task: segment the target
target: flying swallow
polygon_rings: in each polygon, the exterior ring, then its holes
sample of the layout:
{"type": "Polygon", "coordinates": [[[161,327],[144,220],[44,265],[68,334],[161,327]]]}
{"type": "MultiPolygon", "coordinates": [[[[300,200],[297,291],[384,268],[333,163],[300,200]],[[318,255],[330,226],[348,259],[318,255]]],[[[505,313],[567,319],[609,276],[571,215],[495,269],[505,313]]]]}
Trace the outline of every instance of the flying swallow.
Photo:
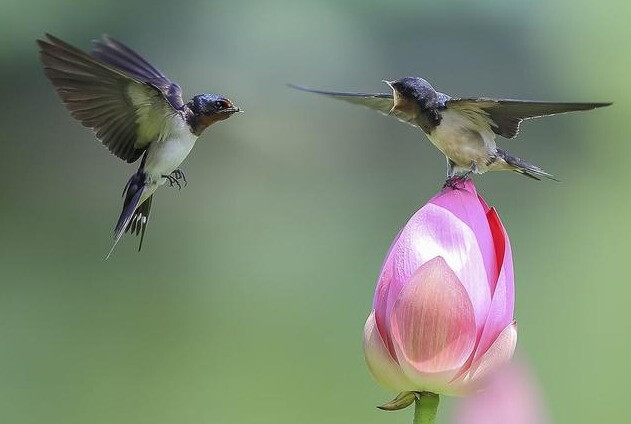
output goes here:
{"type": "Polygon", "coordinates": [[[92,53],[88,54],[47,33],[47,39],[37,41],[46,76],[50,79],[62,101],[73,116],[96,133],[96,137],[116,156],[130,164],[141,158],[139,170],[131,176],[123,191],[124,205],[114,231],[114,243],[106,259],[110,256],[123,234],[128,232],[140,236],[139,251],[141,248],[150,212],[152,197],[157,188],[166,183],[181,186],[180,181],[187,182],[183,172],[178,168],[190,152],[198,138],[207,127],[240,111],[228,98],[215,94],[201,94],[184,103],[180,86],[124,44],[104,35],[101,39],[93,41],[92,53]]]}
{"type": "Polygon", "coordinates": [[[553,176],[536,166],[498,148],[495,141],[497,135],[510,139],[517,135],[521,122],[527,119],[575,111],[588,110],[609,105],[612,103],[557,103],[533,101],[486,98],[457,98],[438,92],[424,79],[417,77],[407,77],[392,81],[383,81],[392,89],[392,94],[386,93],[371,94],[361,93],[323,91],[289,84],[291,87],[304,91],[325,95],[376,110],[386,115],[392,115],[401,121],[420,128],[426,135],[432,144],[440,150],[447,158],[447,184],[451,185],[456,181],[468,178],[472,173],[479,174],[489,171],[497,171],[504,170],[513,171],[538,180],[544,177],[555,180],[553,176]]]}

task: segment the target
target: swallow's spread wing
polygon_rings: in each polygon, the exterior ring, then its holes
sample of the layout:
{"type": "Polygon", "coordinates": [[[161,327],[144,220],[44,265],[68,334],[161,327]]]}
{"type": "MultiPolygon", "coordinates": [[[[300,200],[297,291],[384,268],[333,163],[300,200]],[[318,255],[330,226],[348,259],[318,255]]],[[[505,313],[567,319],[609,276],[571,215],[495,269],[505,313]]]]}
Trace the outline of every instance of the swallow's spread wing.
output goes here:
{"type": "Polygon", "coordinates": [[[471,113],[478,113],[489,116],[492,130],[497,134],[509,139],[513,138],[517,135],[521,122],[526,119],[577,111],[589,110],[610,105],[612,103],[556,103],[529,101],[501,99],[479,98],[453,98],[445,102],[447,109],[458,110],[471,113]]]}
{"type": "Polygon", "coordinates": [[[379,112],[385,115],[395,116],[399,120],[414,126],[418,127],[414,117],[398,110],[392,110],[394,103],[393,95],[384,93],[371,94],[365,93],[336,92],[316,90],[297,85],[289,84],[290,87],[303,91],[313,93],[324,95],[340,100],[370,108],[379,112]]]}
{"type": "Polygon", "coordinates": [[[173,82],[159,70],[152,65],[131,49],[120,42],[104,34],[100,40],[94,40],[93,45],[92,56],[111,66],[121,70],[136,80],[146,83],[160,90],[166,99],[173,108],[179,110],[183,107],[183,103],[181,87],[177,83],[173,82]]]}
{"type": "Polygon", "coordinates": [[[47,76],[53,84],[62,100],[73,116],[96,132],[97,136],[110,151],[120,158],[132,163],[139,158],[151,142],[159,138],[166,129],[167,118],[177,113],[183,104],[180,87],[126,46],[106,36],[95,42],[93,54],[89,55],[53,36],[47,34],[47,40],[38,40],[40,55],[47,76]]]}

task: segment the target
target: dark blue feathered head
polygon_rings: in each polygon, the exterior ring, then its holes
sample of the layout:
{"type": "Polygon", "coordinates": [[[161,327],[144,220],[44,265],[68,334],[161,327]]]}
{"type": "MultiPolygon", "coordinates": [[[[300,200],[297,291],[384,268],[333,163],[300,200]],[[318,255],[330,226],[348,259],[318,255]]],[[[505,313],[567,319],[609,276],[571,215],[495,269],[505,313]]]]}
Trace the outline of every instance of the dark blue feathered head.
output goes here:
{"type": "Polygon", "coordinates": [[[187,119],[194,133],[198,135],[207,127],[215,122],[226,119],[236,112],[242,112],[239,108],[234,106],[231,100],[216,94],[201,94],[193,97],[187,104],[190,113],[187,119]]]}
{"type": "Polygon", "coordinates": [[[418,77],[406,77],[387,83],[402,97],[408,99],[417,101],[422,107],[432,105],[437,99],[437,93],[431,85],[425,79],[418,77]]]}
{"type": "Polygon", "coordinates": [[[235,108],[230,100],[217,94],[201,94],[193,97],[189,104],[189,108],[196,114],[208,115],[225,111],[223,110],[234,112],[238,111],[238,108],[235,108]]]}

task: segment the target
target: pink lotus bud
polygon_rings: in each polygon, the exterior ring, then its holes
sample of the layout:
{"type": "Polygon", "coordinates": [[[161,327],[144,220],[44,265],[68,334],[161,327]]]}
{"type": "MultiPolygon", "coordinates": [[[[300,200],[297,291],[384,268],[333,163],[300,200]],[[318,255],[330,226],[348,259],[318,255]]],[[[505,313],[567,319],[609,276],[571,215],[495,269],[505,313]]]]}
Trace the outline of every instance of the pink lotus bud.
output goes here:
{"type": "Polygon", "coordinates": [[[445,189],[414,214],[394,241],[385,259],[375,292],[373,308],[364,328],[364,348],[367,364],[375,379],[386,387],[400,392],[409,391],[461,395],[475,391],[489,373],[511,359],[516,345],[517,327],[513,319],[514,301],[514,280],[511,250],[507,234],[495,210],[489,207],[477,193],[473,182],[468,180],[463,189],[445,189]]]}
{"type": "Polygon", "coordinates": [[[550,422],[540,390],[530,369],[523,363],[518,361],[505,366],[490,379],[484,391],[461,400],[456,408],[454,418],[450,421],[454,424],[545,424],[550,422]]]}

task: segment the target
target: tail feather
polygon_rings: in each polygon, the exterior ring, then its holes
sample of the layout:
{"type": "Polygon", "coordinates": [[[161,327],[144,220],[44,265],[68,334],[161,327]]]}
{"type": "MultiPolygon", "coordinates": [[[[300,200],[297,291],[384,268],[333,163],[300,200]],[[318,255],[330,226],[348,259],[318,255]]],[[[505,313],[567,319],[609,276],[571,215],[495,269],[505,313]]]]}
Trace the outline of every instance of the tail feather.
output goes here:
{"type": "Polygon", "coordinates": [[[541,178],[546,178],[557,182],[561,182],[551,174],[545,171],[537,166],[509,153],[499,149],[497,149],[497,155],[509,165],[514,167],[514,171],[533,179],[537,180],[541,180],[541,178]]]}
{"type": "Polygon", "coordinates": [[[114,242],[106,258],[106,260],[110,257],[121,237],[125,233],[131,228],[131,224],[133,224],[132,234],[137,227],[138,233],[142,228],[143,238],[151,202],[149,197],[142,205],[138,205],[146,187],[147,176],[141,168],[138,172],[133,175],[128,182],[124,193],[125,197],[123,208],[116,225],[114,232],[114,242]],[[141,217],[145,217],[144,221],[141,217]]]}
{"type": "Polygon", "coordinates": [[[136,236],[140,235],[140,241],[138,251],[141,250],[147,225],[150,213],[152,200],[152,196],[149,196],[141,205],[137,207],[132,216],[130,221],[125,229],[125,233],[129,232],[136,235],[136,236]]]}

